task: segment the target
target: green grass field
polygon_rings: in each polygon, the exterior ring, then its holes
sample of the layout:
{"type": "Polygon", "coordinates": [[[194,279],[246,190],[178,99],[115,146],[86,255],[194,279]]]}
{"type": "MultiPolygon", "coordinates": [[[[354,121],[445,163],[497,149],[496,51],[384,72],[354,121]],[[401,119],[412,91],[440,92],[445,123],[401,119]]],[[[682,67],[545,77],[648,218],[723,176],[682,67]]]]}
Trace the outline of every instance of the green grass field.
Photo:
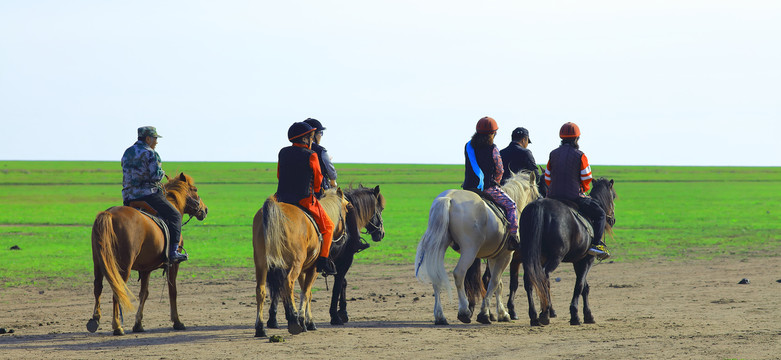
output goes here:
{"type": "MultiPolygon", "coordinates": [[[[607,240],[616,261],[636,261],[651,258],[677,260],[726,256],[776,256],[781,248],[781,168],[735,167],[659,167],[593,166],[594,175],[614,179],[619,198],[616,204],[617,221],[614,239],[607,240]]],[[[92,269],[90,237],[91,226],[97,212],[121,203],[121,169],[118,162],[38,162],[0,161],[0,284],[11,286],[23,284],[62,285],[89,278],[92,269]],[[22,250],[8,250],[16,244],[22,250]]],[[[177,163],[169,162],[163,165],[169,175],[183,171],[194,177],[204,202],[209,206],[209,216],[203,223],[194,220],[184,227],[185,246],[192,257],[179,275],[210,278],[240,277],[253,278],[251,232],[252,218],[263,202],[276,188],[276,163],[177,163]]],[[[340,185],[379,185],[387,200],[384,214],[386,239],[358,255],[356,261],[363,263],[399,263],[412,265],[418,240],[425,231],[429,207],[434,197],[444,190],[459,187],[463,177],[463,165],[336,164],[340,174],[340,185]]],[[[448,256],[455,258],[457,254],[449,251],[448,256]]]]}

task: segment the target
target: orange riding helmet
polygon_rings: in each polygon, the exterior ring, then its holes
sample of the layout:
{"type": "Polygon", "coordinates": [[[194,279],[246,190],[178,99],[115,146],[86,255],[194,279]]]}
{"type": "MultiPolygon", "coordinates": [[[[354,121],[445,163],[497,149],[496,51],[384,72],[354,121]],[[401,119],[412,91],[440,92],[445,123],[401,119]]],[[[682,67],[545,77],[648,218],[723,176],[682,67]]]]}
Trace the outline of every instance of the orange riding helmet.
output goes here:
{"type": "Polygon", "coordinates": [[[476,129],[477,133],[484,134],[489,134],[494,132],[498,130],[498,125],[496,121],[492,118],[487,116],[482,118],[477,122],[476,129]]]}
{"type": "Polygon", "coordinates": [[[560,130],[560,138],[564,139],[565,138],[575,138],[580,137],[581,133],[578,126],[574,123],[570,122],[568,122],[563,125],[562,126],[560,130]]]}

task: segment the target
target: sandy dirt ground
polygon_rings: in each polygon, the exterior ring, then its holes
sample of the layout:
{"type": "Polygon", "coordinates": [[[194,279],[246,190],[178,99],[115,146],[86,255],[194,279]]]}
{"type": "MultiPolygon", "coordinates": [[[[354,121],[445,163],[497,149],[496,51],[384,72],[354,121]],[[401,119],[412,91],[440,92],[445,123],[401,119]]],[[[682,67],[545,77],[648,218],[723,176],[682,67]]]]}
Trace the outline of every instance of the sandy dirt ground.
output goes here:
{"type": "MultiPolygon", "coordinates": [[[[160,271],[153,279],[151,293],[144,314],[145,333],[132,333],[133,315],[125,315],[125,336],[112,336],[110,321],[110,289],[106,286],[103,297],[103,318],[96,334],[85,330],[94,305],[90,278],[77,288],[57,289],[22,287],[0,289],[0,326],[14,333],[0,335],[0,359],[140,358],[177,359],[267,358],[272,359],[446,359],[479,358],[658,359],[669,358],[692,359],[781,359],[781,256],[713,261],[658,261],[598,264],[590,273],[591,304],[597,324],[570,326],[568,310],[575,275],[567,263],[551,276],[562,280],[552,283],[554,305],[560,316],[544,327],[529,327],[526,298],[521,288],[516,300],[521,319],[509,323],[463,324],[457,320],[457,299],[446,301],[444,307],[450,326],[433,325],[433,289],[414,279],[412,265],[356,265],[349,274],[348,297],[349,324],[331,327],[328,312],[330,294],[322,277],[317,280],[313,306],[318,329],[293,336],[284,329],[269,329],[269,335],[281,335],[285,342],[273,343],[267,338],[254,338],[255,305],[253,280],[188,280],[186,264],[181,267],[179,283],[179,309],[186,331],[173,330],[169,318],[168,297],[160,271]],[[737,284],[742,278],[749,278],[750,285],[737,284]]],[[[131,279],[131,289],[136,293],[139,285],[131,279]]],[[[509,278],[505,275],[505,297],[509,278]]],[[[287,324],[280,314],[280,325],[287,324]]]]}

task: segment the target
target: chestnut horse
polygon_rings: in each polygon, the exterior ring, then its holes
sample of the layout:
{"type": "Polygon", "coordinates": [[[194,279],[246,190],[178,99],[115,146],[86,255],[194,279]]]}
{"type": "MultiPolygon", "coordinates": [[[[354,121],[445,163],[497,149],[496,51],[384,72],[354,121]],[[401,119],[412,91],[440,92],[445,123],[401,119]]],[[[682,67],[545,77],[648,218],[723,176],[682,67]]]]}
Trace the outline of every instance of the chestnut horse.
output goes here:
{"type": "MultiPolygon", "coordinates": [[[[263,324],[262,312],[265,299],[267,282],[272,303],[280,296],[283,301],[289,332],[295,335],[303,331],[316,329],[311,314],[311,290],[317,275],[315,263],[319,255],[320,247],[319,235],[313,223],[307,217],[303,210],[296,205],[278,202],[272,194],[253,218],[253,242],[256,279],[256,290],[257,310],[255,328],[255,337],[267,337],[263,324]],[[294,306],[294,287],[297,279],[301,289],[299,312],[294,306]]],[[[344,219],[349,205],[341,189],[329,189],[320,201],[328,216],[335,224],[334,237],[339,238],[346,228],[344,219]]],[[[269,319],[275,318],[275,314],[269,313],[269,319]]],[[[275,306],[271,306],[269,310],[274,310],[275,306]]]]}
{"type": "MultiPolygon", "coordinates": [[[[141,282],[140,301],[133,332],[144,332],[142,324],[144,304],[149,294],[148,289],[150,275],[152,271],[168,266],[163,232],[154,221],[134,208],[125,206],[114,206],[98,214],[92,228],[92,249],[94,268],[94,292],[95,302],[93,316],[87,324],[88,331],[93,332],[97,330],[101,316],[100,299],[103,288],[103,278],[106,277],[113,292],[113,313],[112,326],[114,335],[124,335],[120,318],[122,309],[130,310],[134,309],[126,283],[130,277],[131,270],[137,270],[141,282]]],[[[199,221],[206,217],[208,210],[198,194],[192,178],[181,172],[177,177],[168,180],[164,187],[167,199],[180,213],[195,216],[199,221]]],[[[179,319],[176,304],[176,280],[179,264],[170,265],[167,275],[171,314],[171,319],[176,330],[185,330],[184,326],[179,319]]],[[[176,239],[182,247],[182,239],[176,239]]]]}

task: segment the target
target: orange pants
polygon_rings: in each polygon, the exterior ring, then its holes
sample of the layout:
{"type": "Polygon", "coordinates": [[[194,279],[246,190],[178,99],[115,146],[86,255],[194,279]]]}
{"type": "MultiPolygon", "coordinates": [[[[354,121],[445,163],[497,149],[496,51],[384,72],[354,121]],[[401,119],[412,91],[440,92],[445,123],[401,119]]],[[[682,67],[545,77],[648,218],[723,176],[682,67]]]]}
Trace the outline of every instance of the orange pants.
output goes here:
{"type": "Polygon", "coordinates": [[[321,245],[320,254],[321,257],[329,257],[330,249],[333,237],[333,233],[335,226],[331,219],[328,216],[319,202],[314,196],[310,196],[299,201],[299,205],[307,209],[313,217],[323,235],[323,241],[321,245]]]}

